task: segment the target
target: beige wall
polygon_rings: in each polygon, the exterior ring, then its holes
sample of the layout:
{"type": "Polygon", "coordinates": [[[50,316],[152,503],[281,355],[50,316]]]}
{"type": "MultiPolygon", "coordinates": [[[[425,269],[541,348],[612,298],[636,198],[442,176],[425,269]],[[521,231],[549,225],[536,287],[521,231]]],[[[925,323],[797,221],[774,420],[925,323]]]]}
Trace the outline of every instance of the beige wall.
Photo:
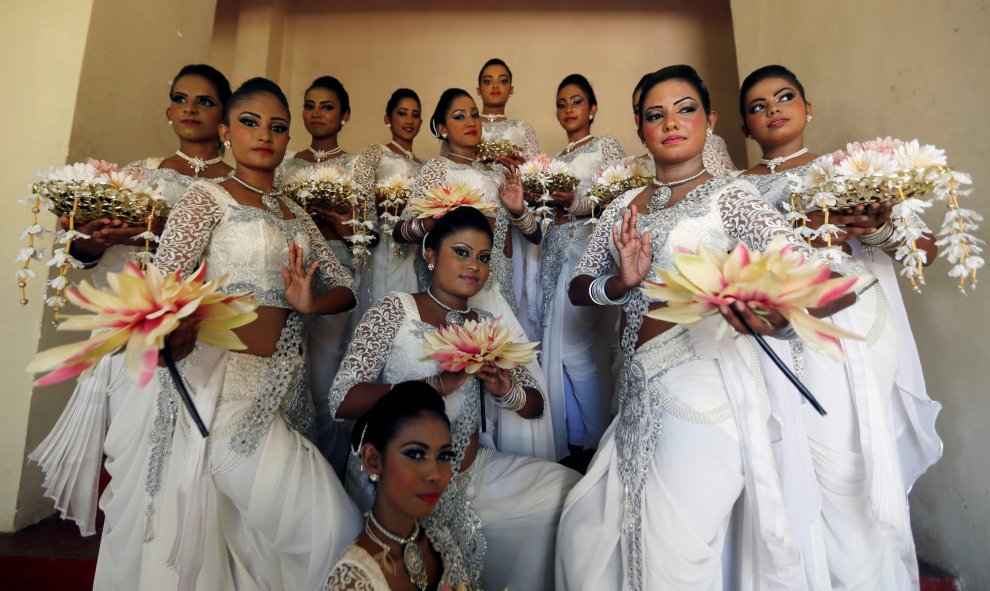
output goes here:
{"type": "MultiPolygon", "coordinates": [[[[164,118],[170,78],[184,63],[206,61],[215,4],[198,0],[164,3],[111,0],[47,0],[36,2],[7,2],[0,11],[3,24],[3,76],[12,91],[4,94],[5,127],[9,136],[20,140],[3,142],[2,149],[4,199],[1,206],[0,275],[11,280],[0,305],[6,335],[0,365],[5,387],[0,392],[0,450],[0,532],[26,526],[51,513],[51,503],[41,497],[41,470],[23,459],[51,429],[71,391],[71,384],[32,391],[30,376],[23,369],[37,350],[81,335],[53,332],[42,305],[44,272],[31,284],[30,305],[19,307],[13,277],[17,267],[12,256],[21,247],[20,232],[30,221],[29,208],[14,203],[37,170],[92,156],[125,163],[141,157],[164,154],[174,151],[175,140],[164,118]]],[[[44,213],[42,222],[54,225],[54,217],[44,213]]]]}
{"type": "MultiPolygon", "coordinates": [[[[732,2],[735,38],[740,80],[758,66],[779,62],[795,71],[805,86],[816,111],[807,142],[813,151],[830,151],[849,141],[887,135],[909,139],[915,137],[946,149],[954,167],[972,173],[977,190],[967,204],[987,215],[990,211],[990,177],[986,165],[990,150],[990,119],[986,107],[990,91],[985,59],[990,55],[990,11],[986,2],[907,0],[860,1],[850,0],[780,2],[776,0],[737,0],[732,2]]],[[[945,274],[948,265],[941,259],[927,270],[928,284],[920,296],[902,288],[920,350],[930,395],[944,404],[938,427],[945,444],[944,458],[919,481],[911,495],[912,518],[919,555],[963,576],[971,589],[990,589],[990,462],[986,459],[990,443],[990,407],[987,362],[990,345],[990,302],[984,287],[963,297],[945,274]]],[[[940,223],[941,212],[928,216],[929,223],[940,223]]]]}
{"type": "MultiPolygon", "coordinates": [[[[737,80],[728,3],[724,0],[703,0],[686,9],[671,2],[627,1],[611,3],[605,12],[596,3],[584,2],[568,5],[568,12],[554,11],[551,1],[511,2],[496,9],[471,8],[461,4],[447,8],[427,8],[416,3],[378,2],[367,8],[332,9],[321,0],[301,0],[270,10],[267,21],[257,5],[250,5],[251,27],[233,26],[233,22],[245,23],[245,12],[232,9],[236,5],[243,7],[248,0],[219,0],[211,59],[237,74],[274,76],[289,98],[294,115],[292,149],[300,150],[310,142],[300,119],[303,91],[316,76],[330,74],[342,80],[351,98],[352,119],[339,139],[345,149],[355,153],[370,143],[388,140],[382,119],[388,97],[394,89],[405,85],[420,93],[426,121],[446,87],[461,87],[475,93],[478,69],[490,57],[502,57],[513,70],[515,93],[507,108],[508,115],[529,121],[535,128],[547,152],[557,153],[567,141],[554,116],[556,86],[565,75],[578,71],[590,78],[600,102],[594,133],[615,135],[629,152],[642,152],[631,118],[630,92],[642,73],[673,63],[688,63],[697,67],[712,89],[717,109],[731,113],[737,80]],[[255,41],[269,46],[280,23],[285,25],[279,66],[254,52],[239,52],[231,48],[253,46],[255,41]],[[242,67],[248,61],[254,70],[242,67]]],[[[435,156],[438,147],[425,124],[414,146],[419,156],[435,156]]],[[[735,157],[743,159],[741,137],[729,143],[735,157]]]]}
{"type": "MultiPolygon", "coordinates": [[[[33,2],[6,2],[0,12],[4,59],[0,71],[8,89],[3,98],[4,126],[11,141],[0,142],[1,183],[4,198],[0,203],[0,277],[4,278],[0,308],[5,335],[0,356],[0,374],[4,378],[0,392],[0,476],[0,531],[12,531],[18,516],[17,498],[21,483],[29,414],[33,401],[44,405],[43,395],[32,401],[31,377],[23,370],[37,348],[42,318],[44,274],[38,264],[33,265],[40,275],[30,286],[28,307],[19,306],[14,277],[20,265],[14,261],[14,255],[25,243],[19,238],[23,228],[30,223],[30,209],[14,202],[28,193],[24,186],[32,180],[35,170],[49,165],[63,163],[69,150],[71,127],[92,3],[80,0],[48,0],[33,2]]],[[[64,404],[64,396],[53,395],[57,403],[64,404]]]]}

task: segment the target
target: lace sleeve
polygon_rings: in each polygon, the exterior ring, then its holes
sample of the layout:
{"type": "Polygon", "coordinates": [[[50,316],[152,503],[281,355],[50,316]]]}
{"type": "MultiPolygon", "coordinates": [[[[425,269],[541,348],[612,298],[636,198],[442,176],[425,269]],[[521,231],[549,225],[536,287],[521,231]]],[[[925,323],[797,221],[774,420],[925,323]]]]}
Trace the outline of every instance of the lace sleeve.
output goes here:
{"type": "Polygon", "coordinates": [[[128,164],[122,168],[122,171],[130,174],[139,173],[143,174],[147,170],[153,170],[159,168],[164,159],[160,157],[151,157],[135,161],[128,164]]]}
{"type": "MultiPolygon", "coordinates": [[[[447,172],[446,159],[438,156],[427,161],[422,167],[416,177],[412,194],[412,198],[422,198],[428,190],[445,183],[447,178],[447,172]]],[[[401,216],[403,220],[413,218],[415,215],[408,203],[401,216]]]]}
{"type": "Polygon", "coordinates": [[[784,218],[773,206],[762,199],[754,186],[744,181],[736,181],[724,187],[716,199],[722,224],[728,236],[744,243],[751,248],[764,251],[777,236],[783,236],[798,250],[809,256],[816,256],[814,250],[796,234],[784,218]]]}
{"type": "Polygon", "coordinates": [[[525,137],[525,155],[527,159],[532,158],[542,153],[539,139],[533,127],[527,122],[523,121],[521,125],[524,131],[525,137]]]}
{"type": "Polygon", "coordinates": [[[603,163],[608,163],[620,161],[626,157],[626,155],[622,147],[616,139],[612,135],[603,136],[600,148],[603,158],[603,163]]]}
{"type": "Polygon", "coordinates": [[[373,583],[365,570],[356,564],[345,562],[340,562],[331,571],[323,587],[323,591],[375,591],[373,583]]]}
{"type": "Polygon", "coordinates": [[[705,169],[713,176],[725,176],[737,170],[728,152],[727,147],[723,139],[718,135],[713,134],[707,137],[703,149],[702,156],[705,169]]]}
{"type": "Polygon", "coordinates": [[[302,223],[305,228],[310,240],[311,252],[306,254],[306,263],[310,265],[314,259],[320,263],[316,273],[316,278],[320,287],[319,292],[326,292],[338,287],[346,287],[356,293],[355,283],[351,272],[343,266],[338,258],[333,252],[311,218],[298,204],[288,199],[282,199],[289,209],[302,223]]]}
{"type": "Polygon", "coordinates": [[[548,407],[549,401],[547,400],[546,393],[540,388],[539,384],[526,366],[512,368],[508,371],[513,382],[520,384],[523,388],[531,388],[539,392],[543,399],[544,407],[544,412],[538,417],[534,417],[534,420],[542,417],[548,407]]]}
{"type": "Polygon", "coordinates": [[[363,195],[370,199],[374,193],[377,173],[376,172],[382,158],[382,146],[379,144],[374,144],[365,148],[356,158],[353,167],[355,181],[361,189],[363,195]]]}
{"type": "Polygon", "coordinates": [[[606,207],[596,225],[588,246],[571,275],[571,279],[581,275],[589,275],[593,277],[601,277],[613,269],[614,263],[610,249],[612,237],[612,228],[618,217],[625,208],[626,199],[622,196],[614,200],[606,207]]]}
{"type": "Polygon", "coordinates": [[[356,385],[363,383],[373,383],[379,376],[384,367],[396,335],[404,317],[405,311],[399,295],[395,293],[389,293],[373,305],[364,315],[356,328],[330,388],[329,397],[329,408],[334,416],[347,393],[356,385]]]}
{"type": "Polygon", "coordinates": [[[194,183],[186,191],[169,214],[156,254],[155,263],[160,270],[166,273],[178,271],[184,276],[190,275],[197,267],[209,242],[213,228],[222,220],[223,208],[209,192],[208,185],[194,183]]]}

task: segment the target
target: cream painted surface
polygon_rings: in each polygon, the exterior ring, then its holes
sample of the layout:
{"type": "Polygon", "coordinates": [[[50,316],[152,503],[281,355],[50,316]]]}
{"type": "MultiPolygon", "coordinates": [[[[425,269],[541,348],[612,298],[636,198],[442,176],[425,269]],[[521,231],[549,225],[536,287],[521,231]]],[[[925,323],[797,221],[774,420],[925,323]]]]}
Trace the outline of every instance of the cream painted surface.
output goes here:
{"type": "MultiPolygon", "coordinates": [[[[22,475],[29,415],[32,404],[32,379],[23,369],[36,352],[42,319],[44,273],[30,284],[28,307],[19,306],[14,277],[21,264],[14,261],[14,255],[25,242],[19,238],[23,228],[30,223],[30,208],[15,203],[16,199],[29,193],[24,185],[33,179],[35,169],[64,162],[69,148],[70,132],[92,5],[91,1],[71,0],[49,0],[35,3],[20,2],[6,3],[0,11],[0,26],[4,59],[0,71],[9,88],[16,88],[19,92],[6,92],[4,96],[5,127],[10,138],[20,138],[0,144],[0,162],[4,163],[0,181],[4,198],[0,207],[0,275],[4,280],[0,309],[5,333],[0,364],[4,387],[0,391],[0,449],[5,450],[0,457],[0,531],[12,531],[19,516],[17,502],[22,475]]],[[[40,393],[35,402],[44,403],[44,393],[40,393]]],[[[54,395],[63,405],[66,397],[54,395]]],[[[40,271],[43,266],[36,263],[32,267],[40,271]]]]}
{"type": "MultiPolygon", "coordinates": [[[[435,156],[439,144],[429,135],[427,122],[443,89],[459,86],[475,94],[479,67],[490,57],[502,57],[513,71],[515,92],[507,107],[508,116],[527,120],[534,126],[546,151],[556,154],[567,142],[555,118],[556,86],[564,76],[577,71],[589,77],[596,91],[600,109],[593,130],[596,134],[614,134],[631,154],[643,152],[632,121],[630,93],[641,74],[674,63],[688,63],[697,67],[711,88],[717,110],[732,112],[737,77],[728,4],[723,0],[704,0],[688,8],[669,2],[626,1],[610,4],[607,12],[585,1],[565,12],[555,11],[551,2],[513,2],[499,9],[423,7],[414,3],[376,2],[374,8],[354,6],[339,12],[320,0],[300,0],[287,6],[280,68],[267,68],[288,95],[294,116],[292,150],[304,149],[310,140],[300,120],[303,93],[313,79],[326,73],[340,78],[350,94],[352,119],[339,138],[345,150],[356,153],[369,144],[390,138],[383,125],[384,108],[391,91],[403,86],[417,90],[424,104],[424,125],[415,145],[418,156],[435,156]]],[[[227,67],[246,76],[264,74],[265,60],[254,54],[232,56],[230,47],[268,43],[274,34],[258,26],[249,32],[231,25],[231,20],[246,18],[230,8],[229,0],[221,0],[211,54],[219,60],[236,60],[227,67]],[[240,64],[248,59],[256,69],[248,73],[240,64]]],[[[742,138],[734,137],[729,143],[733,156],[743,159],[742,138]]]]}
{"type": "MultiPolygon", "coordinates": [[[[890,135],[907,139],[915,137],[946,149],[953,167],[972,173],[977,189],[964,205],[990,215],[990,117],[987,113],[990,85],[985,62],[990,53],[990,3],[916,0],[861,2],[850,0],[783,2],[773,0],[735,0],[732,7],[740,79],[759,66],[778,62],[792,69],[803,82],[816,111],[808,136],[810,149],[821,152],[837,149],[848,141],[890,135]]],[[[985,286],[965,298],[945,275],[947,264],[941,258],[925,272],[929,280],[922,296],[902,288],[918,343],[931,396],[944,404],[938,427],[945,444],[944,458],[916,484],[911,496],[912,519],[919,555],[963,576],[969,589],[990,589],[990,464],[986,458],[990,443],[990,383],[987,362],[990,345],[990,305],[985,286]]],[[[929,223],[941,223],[941,209],[928,217],[929,223]]],[[[759,156],[751,150],[751,161],[759,156]]]]}
{"type": "MultiPolygon", "coordinates": [[[[18,306],[13,278],[17,265],[11,260],[22,242],[18,236],[31,217],[28,208],[14,204],[38,169],[92,156],[124,163],[143,157],[174,151],[175,139],[164,118],[171,78],[183,64],[207,60],[215,6],[213,2],[133,3],[120,0],[68,1],[48,0],[36,3],[6,3],[2,9],[5,55],[18,57],[3,61],[4,80],[16,81],[22,91],[5,94],[6,108],[8,133],[25,141],[3,143],[4,173],[3,238],[2,276],[10,278],[9,291],[0,301],[8,336],[0,362],[6,386],[0,393],[0,445],[4,451],[0,464],[0,532],[26,526],[51,513],[52,503],[42,497],[40,469],[23,459],[49,432],[70,394],[73,384],[39,389],[32,394],[30,377],[23,368],[39,349],[86,335],[53,332],[42,307],[44,274],[32,283],[29,307],[18,306]]],[[[41,222],[54,226],[54,218],[46,212],[41,222]]]]}

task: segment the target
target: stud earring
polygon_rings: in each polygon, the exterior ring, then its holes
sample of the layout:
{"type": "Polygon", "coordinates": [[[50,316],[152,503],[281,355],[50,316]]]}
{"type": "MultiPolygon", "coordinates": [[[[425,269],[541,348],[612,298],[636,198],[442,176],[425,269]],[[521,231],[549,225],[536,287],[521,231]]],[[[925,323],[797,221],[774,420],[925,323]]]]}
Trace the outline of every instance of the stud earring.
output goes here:
{"type": "Polygon", "coordinates": [[[377,483],[379,480],[379,475],[376,473],[369,475],[369,479],[373,482],[377,483]]]}
{"type": "Polygon", "coordinates": [[[706,136],[710,137],[711,136],[713,135],[713,132],[711,128],[710,128],[706,130],[706,136]]]}
{"type": "Polygon", "coordinates": [[[435,268],[435,267],[434,263],[430,262],[432,263],[428,263],[427,267],[429,271],[433,271],[435,268]]]}
{"type": "Polygon", "coordinates": [[[173,125],[173,121],[172,120],[168,120],[168,124],[171,126],[173,125]]]}
{"type": "Polygon", "coordinates": [[[389,122],[387,123],[385,123],[385,125],[387,128],[391,128],[391,123],[389,122]]]}
{"type": "Polygon", "coordinates": [[[812,115],[810,114],[809,113],[806,117],[806,121],[809,122],[811,122],[812,118],[812,115]]]}
{"type": "Polygon", "coordinates": [[[589,121],[594,121],[594,115],[590,115],[589,117],[589,121]]]}
{"type": "Polygon", "coordinates": [[[441,138],[443,139],[447,139],[447,137],[448,137],[446,133],[441,133],[441,138]]]}
{"type": "Polygon", "coordinates": [[[344,121],[341,121],[341,128],[342,128],[346,125],[347,121],[346,120],[342,120],[344,121]]]}
{"type": "Polygon", "coordinates": [[[231,147],[231,143],[229,139],[223,142],[224,147],[228,149],[231,147]]]}

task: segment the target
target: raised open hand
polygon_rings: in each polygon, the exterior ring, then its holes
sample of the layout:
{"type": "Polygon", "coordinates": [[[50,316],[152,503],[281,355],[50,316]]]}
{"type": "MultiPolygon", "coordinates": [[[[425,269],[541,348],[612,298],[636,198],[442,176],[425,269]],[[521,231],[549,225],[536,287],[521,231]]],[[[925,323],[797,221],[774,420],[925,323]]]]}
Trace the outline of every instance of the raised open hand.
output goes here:
{"type": "Polygon", "coordinates": [[[618,227],[613,227],[613,240],[619,255],[619,269],[618,278],[624,291],[628,291],[637,287],[646,279],[652,264],[652,253],[650,239],[650,235],[648,231],[640,235],[637,228],[638,213],[635,205],[623,213],[622,222],[618,227]]]}
{"type": "Polygon", "coordinates": [[[307,269],[305,265],[305,254],[302,248],[294,243],[289,243],[288,264],[282,271],[285,287],[285,294],[287,302],[296,310],[304,314],[312,313],[314,308],[313,281],[319,262],[315,260],[307,269]]]}

